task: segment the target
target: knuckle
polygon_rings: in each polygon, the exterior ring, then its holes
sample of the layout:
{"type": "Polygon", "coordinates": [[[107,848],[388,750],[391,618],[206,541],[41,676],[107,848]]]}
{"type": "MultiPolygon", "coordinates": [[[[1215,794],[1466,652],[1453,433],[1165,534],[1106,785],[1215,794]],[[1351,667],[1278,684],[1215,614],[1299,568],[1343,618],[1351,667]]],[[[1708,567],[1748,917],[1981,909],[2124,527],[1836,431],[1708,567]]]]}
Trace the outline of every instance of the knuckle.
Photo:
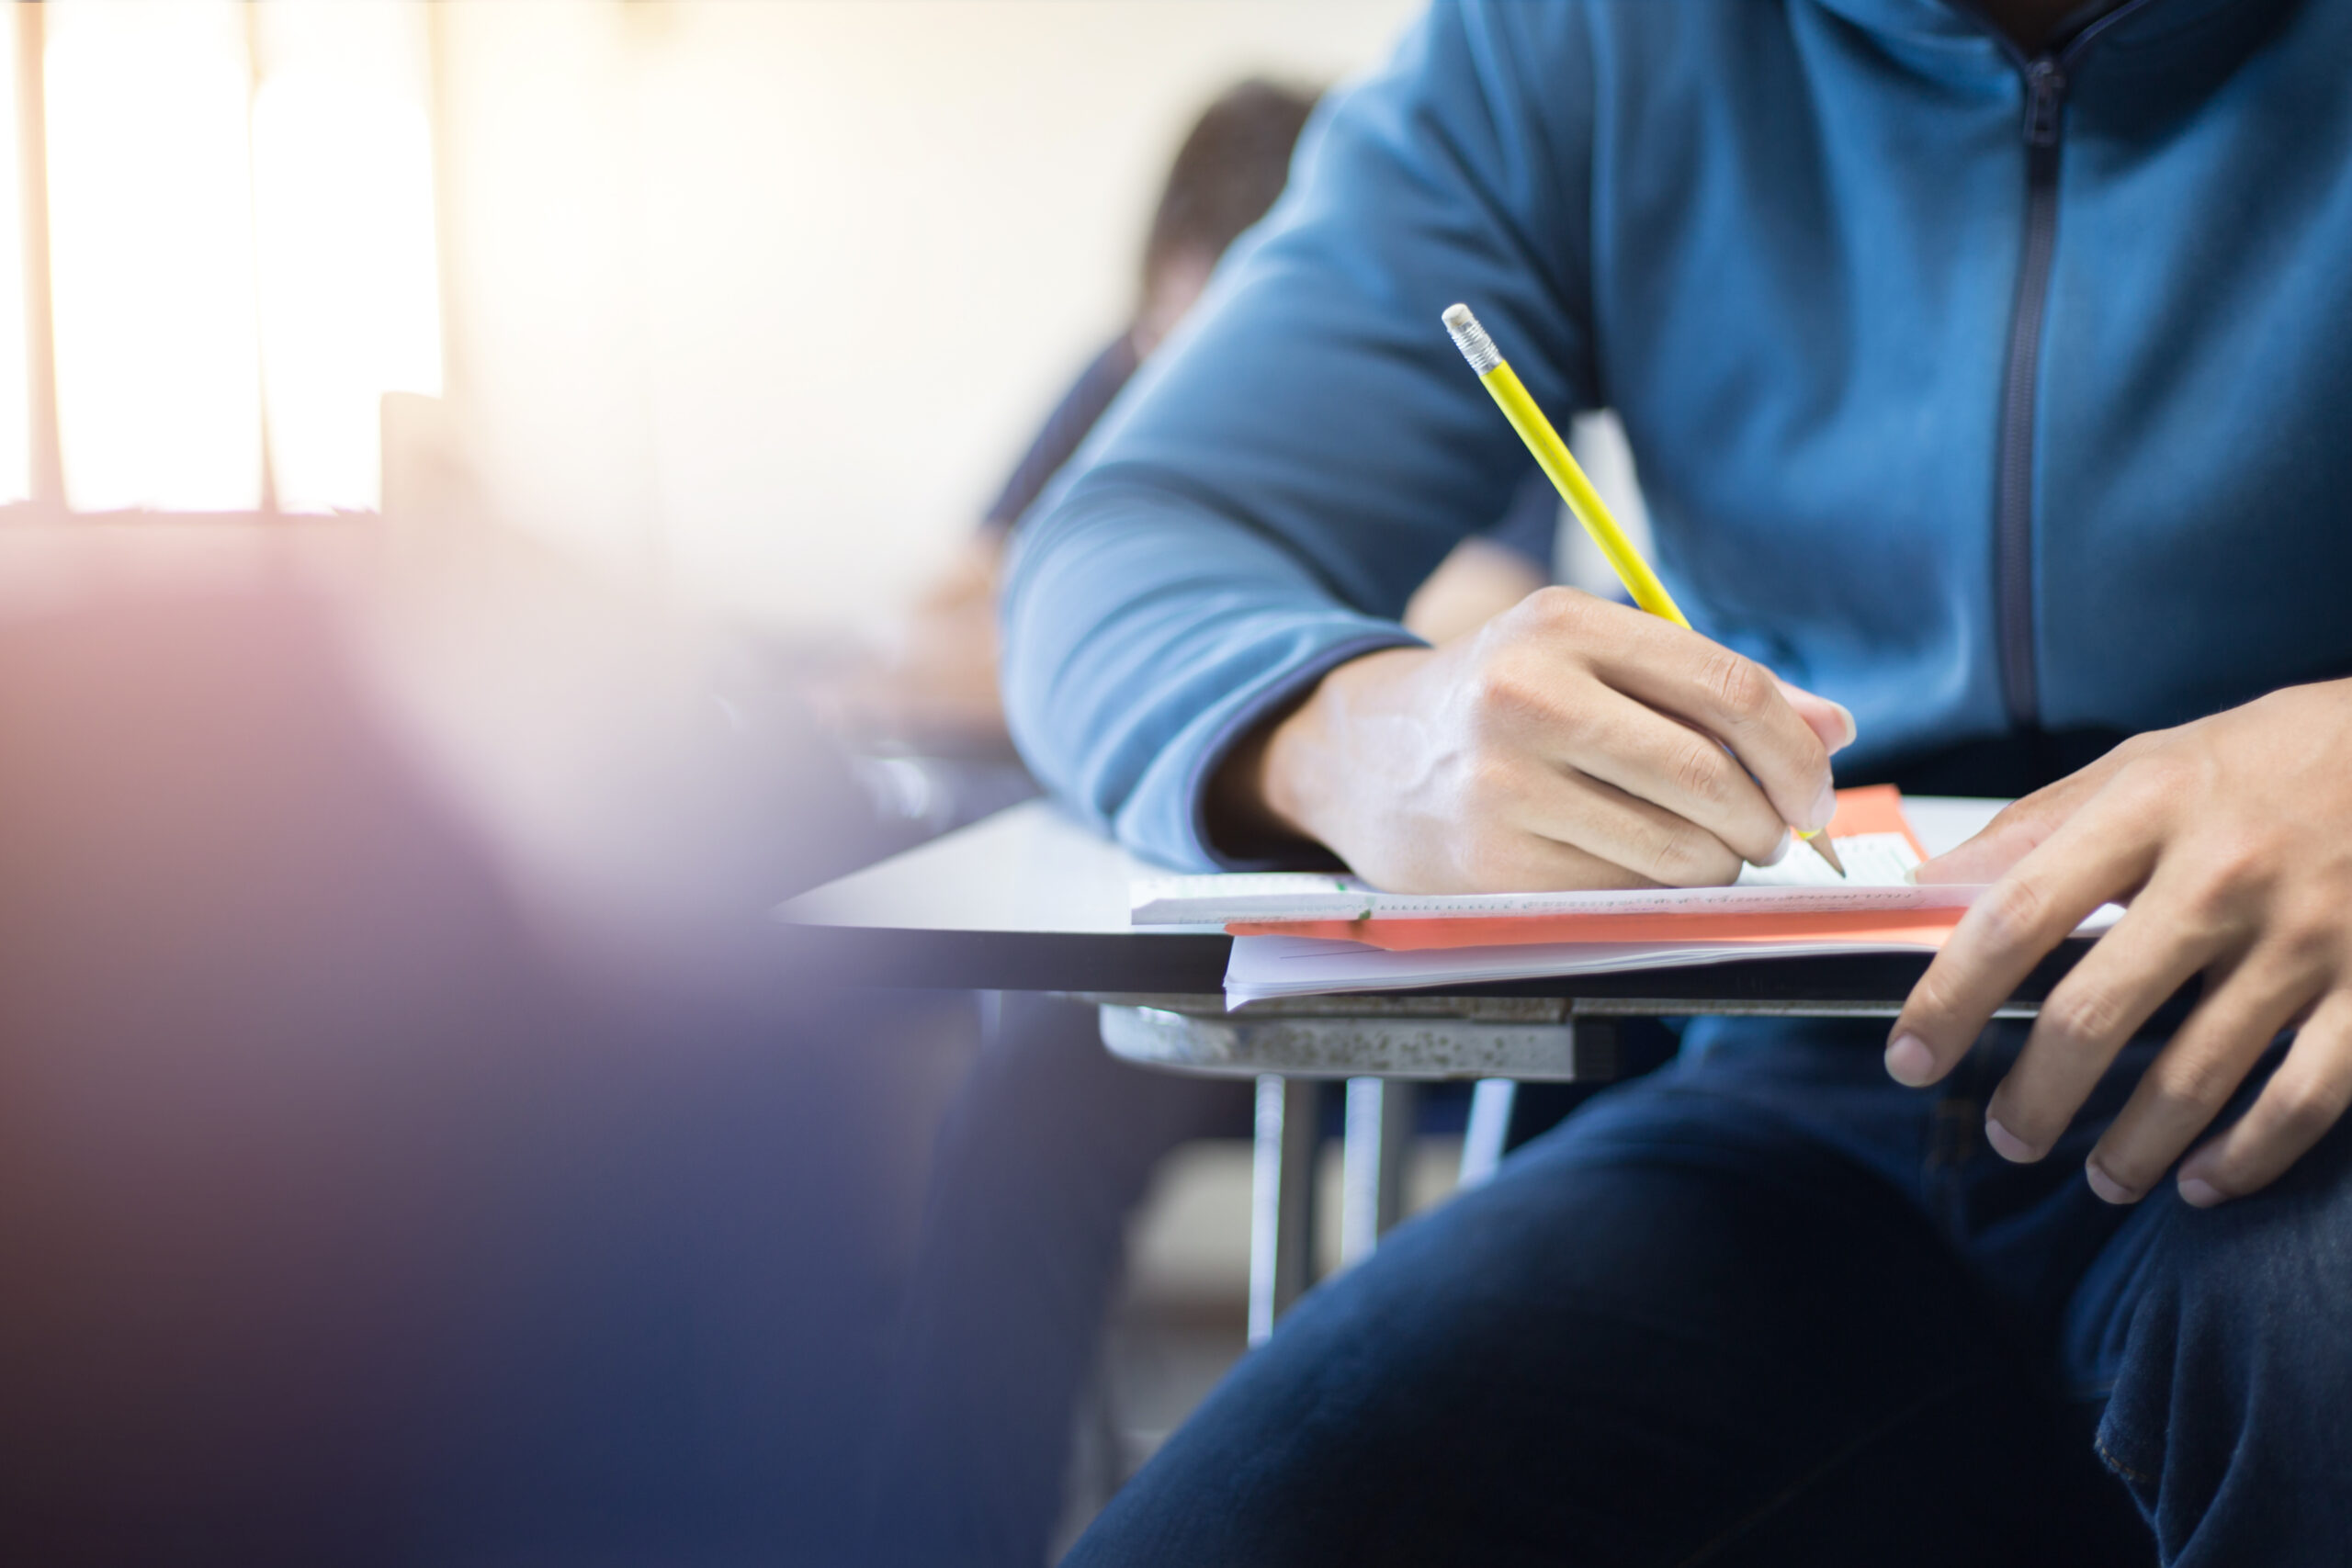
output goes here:
{"type": "Polygon", "coordinates": [[[1467,675],[1463,684],[1462,694],[1472,708],[1482,713],[1491,710],[1503,701],[1513,682],[1508,670],[1501,662],[1489,660],[1481,663],[1467,675]]]}
{"type": "Polygon", "coordinates": [[[2338,967],[2346,945],[2342,915],[2335,909],[2297,906],[2283,910],[2271,920],[2264,944],[2271,950],[2274,962],[2289,976],[2302,976],[2329,973],[2338,967]]]}
{"type": "Polygon", "coordinates": [[[1770,680],[1754,661],[1734,652],[1719,649],[1709,654],[1701,672],[1701,684],[1719,710],[1736,721],[1747,722],[1761,716],[1774,693],[1770,680]]]}
{"type": "Polygon", "coordinates": [[[2012,800],[1997,811],[1987,825],[1988,830],[2034,816],[2039,808],[2057,786],[2052,785],[2012,800]]]}
{"type": "Polygon", "coordinates": [[[2181,761],[2171,748],[2165,744],[2165,732],[2143,732],[2129,738],[2113,749],[2110,754],[2120,768],[2128,769],[2132,774],[2145,777],[2171,776],[2178,773],[2181,761]]]}
{"type": "Polygon", "coordinates": [[[2181,797],[2177,785],[2152,772],[2127,770],[2100,788],[2097,795],[2100,813],[2118,829],[2143,838],[2161,833],[2165,822],[2181,797]]]}
{"type": "Polygon", "coordinates": [[[1906,1021],[1939,1025],[1949,1023],[1957,1014],[1959,999],[1953,993],[1950,971],[1939,964],[1932,964],[1915,985],[1906,1003],[1904,1015],[1906,1021]]]}
{"type": "Polygon", "coordinates": [[[1494,726],[1518,723],[1541,707],[1541,693],[1509,662],[1497,661],[1481,665],[1469,679],[1466,694],[1476,724],[1484,732],[1489,732],[1494,726]]]}
{"type": "Polygon", "coordinates": [[[2042,1005],[2039,1021],[2042,1032],[2060,1044],[2071,1046],[2095,1046],[2112,1039],[2126,1024],[2124,1001],[2116,992],[2103,986],[2086,985],[2077,987],[2064,987],[2042,1005]]]}
{"type": "Polygon", "coordinates": [[[2253,835],[2235,831],[2208,841],[2199,881],[2199,892],[2207,904],[2232,907],[2268,881],[2273,861],[2270,848],[2253,835]]]}
{"type": "Polygon", "coordinates": [[[1568,588],[1555,585],[1540,589],[1525,602],[1527,613],[1545,629],[1557,633],[1573,633],[1581,628],[1587,618],[1588,596],[1568,588]]]}
{"type": "Polygon", "coordinates": [[[2273,1083],[2274,1104],[2269,1114],[2276,1133],[2293,1143],[2313,1143],[2335,1124],[2345,1110],[2340,1098],[2310,1076],[2299,1076],[2290,1081],[2273,1083]]]}
{"type": "Polygon", "coordinates": [[[1730,793],[1726,759],[1722,751],[1700,737],[1693,736],[1676,742],[1673,755],[1669,760],[1670,776],[1676,787],[1690,799],[1710,807],[1723,805],[1730,793]]]}
{"type": "Polygon", "coordinates": [[[2208,1119],[2222,1107],[2235,1086],[2237,1075],[2226,1061],[2209,1054],[2191,1055],[2174,1061],[2169,1052],[2148,1070],[2151,1095],[2159,1102],[2208,1119]]]}
{"type": "Polygon", "coordinates": [[[1732,874],[1736,857],[1709,836],[1695,829],[1658,827],[1644,829],[1644,840],[1637,853],[1645,872],[1657,881],[1672,886],[1702,886],[1727,881],[1732,874]]]}
{"type": "Polygon", "coordinates": [[[2029,944],[2043,921],[2048,907],[2047,896],[2031,881],[2021,876],[2006,879],[1982,898],[1973,912],[1987,942],[1996,950],[2015,949],[2029,944]]]}
{"type": "Polygon", "coordinates": [[[2168,806],[2177,798],[2184,783],[2177,760],[2157,752],[2126,761],[2100,791],[2107,800],[2122,817],[2134,821],[2148,821],[2161,817],[2168,806]]]}

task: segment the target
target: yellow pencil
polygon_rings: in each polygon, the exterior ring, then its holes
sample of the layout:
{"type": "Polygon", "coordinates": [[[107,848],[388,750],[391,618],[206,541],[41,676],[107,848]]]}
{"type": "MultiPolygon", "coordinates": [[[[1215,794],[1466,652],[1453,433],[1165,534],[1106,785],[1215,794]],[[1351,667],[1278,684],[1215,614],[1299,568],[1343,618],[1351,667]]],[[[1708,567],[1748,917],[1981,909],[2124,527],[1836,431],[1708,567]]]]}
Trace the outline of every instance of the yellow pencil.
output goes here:
{"type": "MultiPolygon", "coordinates": [[[[1467,306],[1457,303],[1444,311],[1442,321],[1453,340],[1640,608],[1688,629],[1691,626],[1648,563],[1634,547],[1567,447],[1467,306]]],[[[1841,878],[1847,874],[1826,833],[1792,829],[1815,848],[1841,878]]]]}

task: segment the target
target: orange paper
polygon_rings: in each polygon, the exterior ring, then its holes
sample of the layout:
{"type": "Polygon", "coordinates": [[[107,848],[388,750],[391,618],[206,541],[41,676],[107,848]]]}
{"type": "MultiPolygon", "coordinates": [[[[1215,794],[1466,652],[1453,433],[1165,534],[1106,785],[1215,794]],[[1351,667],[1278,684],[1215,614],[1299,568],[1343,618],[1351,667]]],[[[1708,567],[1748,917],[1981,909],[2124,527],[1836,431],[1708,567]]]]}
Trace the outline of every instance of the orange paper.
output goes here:
{"type": "MultiPolygon", "coordinates": [[[[1776,911],[1751,914],[1661,911],[1471,918],[1232,922],[1226,929],[1232,935],[1288,935],[1345,940],[1396,952],[1549,943],[1636,943],[1686,942],[1777,943],[1823,942],[1866,945],[1898,944],[1938,949],[1965,913],[1961,908],[1905,909],[1860,908],[1793,913],[1776,911]]],[[[1884,785],[1840,791],[1831,837],[1899,832],[1924,859],[1927,853],[1902,812],[1899,790],[1884,785]]],[[[1814,853],[1804,845],[1792,845],[1791,853],[1814,853]]]]}

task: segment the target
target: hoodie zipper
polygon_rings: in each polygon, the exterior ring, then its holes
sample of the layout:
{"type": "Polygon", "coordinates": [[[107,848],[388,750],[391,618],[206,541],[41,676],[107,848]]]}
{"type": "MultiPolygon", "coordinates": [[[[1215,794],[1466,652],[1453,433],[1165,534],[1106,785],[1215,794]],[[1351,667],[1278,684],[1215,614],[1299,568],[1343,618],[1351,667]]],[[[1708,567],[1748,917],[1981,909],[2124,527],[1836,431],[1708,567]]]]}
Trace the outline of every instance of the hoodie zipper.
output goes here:
{"type": "Polygon", "coordinates": [[[2035,585],[2033,570],[2036,387],[2056,234],[2063,116],[2072,71],[2100,35],[2150,0],[2129,0],[2094,21],[2057,51],[2029,58],[1998,29],[1985,24],[2020,71],[2024,88],[2023,134],[2027,153],[2027,196],[2019,266],[2012,312],[1998,433],[1996,535],[1996,583],[1998,645],[2005,705],[2013,728],[2038,728],[2041,712],[2035,633],[2035,585]]]}

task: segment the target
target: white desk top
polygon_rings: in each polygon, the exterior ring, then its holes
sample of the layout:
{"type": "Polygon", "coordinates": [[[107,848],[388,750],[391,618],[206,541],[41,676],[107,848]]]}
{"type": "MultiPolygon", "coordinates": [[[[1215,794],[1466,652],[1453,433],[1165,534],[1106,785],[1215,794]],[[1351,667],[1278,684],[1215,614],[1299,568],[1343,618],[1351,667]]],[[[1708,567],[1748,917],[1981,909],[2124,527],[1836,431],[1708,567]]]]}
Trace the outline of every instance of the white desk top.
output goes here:
{"type": "MultiPolygon", "coordinates": [[[[1220,987],[1230,940],[1214,925],[1133,928],[1128,921],[1130,883],[1159,872],[1049,804],[1039,800],[1023,805],[804,894],[775,911],[803,961],[830,982],[899,987],[1214,995],[1220,987]]],[[[1518,985],[1513,994],[1676,998],[1669,1011],[1735,1010],[1826,1000],[1900,998],[1917,976],[1916,954],[1785,960],[1518,985]]],[[[1931,853],[1957,845],[1990,818],[1998,802],[1912,795],[1905,802],[1916,829],[1931,853]]]]}
{"type": "MultiPolygon", "coordinates": [[[[1164,874],[1164,869],[1134,856],[1045,800],[1025,803],[808,892],[778,908],[777,918],[797,925],[936,931],[1138,936],[1213,933],[1215,926],[1166,926],[1137,931],[1129,926],[1129,887],[1135,878],[1164,874]]],[[[1962,842],[1987,821],[2002,802],[1952,797],[1908,796],[1904,806],[1928,852],[1937,854],[1962,842]]]]}
{"type": "Polygon", "coordinates": [[[1960,796],[1905,795],[1903,803],[1905,815],[1930,856],[1948,852],[1982,829],[2008,801],[1960,796]]]}
{"type": "MultiPolygon", "coordinates": [[[[796,924],[1002,932],[1129,934],[1129,884],[1136,878],[1166,873],[1091,829],[1046,799],[1019,805],[804,894],[778,908],[778,918],[796,924]]],[[[1174,927],[1170,931],[1215,931],[1215,927],[1174,927]]]]}

